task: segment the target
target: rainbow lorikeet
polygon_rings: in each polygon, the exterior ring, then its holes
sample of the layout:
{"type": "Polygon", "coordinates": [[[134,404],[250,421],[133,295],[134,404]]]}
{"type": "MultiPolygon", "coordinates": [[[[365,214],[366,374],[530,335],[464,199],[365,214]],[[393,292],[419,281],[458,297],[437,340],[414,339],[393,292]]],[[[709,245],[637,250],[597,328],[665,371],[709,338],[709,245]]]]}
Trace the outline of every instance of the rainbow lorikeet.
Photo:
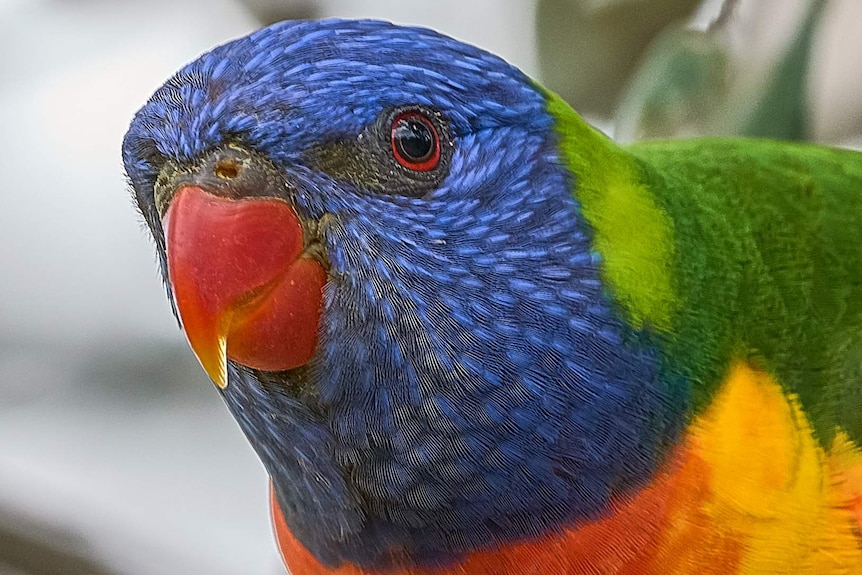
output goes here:
{"type": "Polygon", "coordinates": [[[730,139],[656,142],[620,147],[584,122],[569,106],[499,58],[434,32],[373,21],[283,22],[216,48],[180,70],[137,112],[123,144],[124,162],[138,205],[152,233],[169,293],[189,342],[270,474],[273,517],[282,557],[294,575],[317,574],[862,573],[862,153],[809,145],[730,139]]]}

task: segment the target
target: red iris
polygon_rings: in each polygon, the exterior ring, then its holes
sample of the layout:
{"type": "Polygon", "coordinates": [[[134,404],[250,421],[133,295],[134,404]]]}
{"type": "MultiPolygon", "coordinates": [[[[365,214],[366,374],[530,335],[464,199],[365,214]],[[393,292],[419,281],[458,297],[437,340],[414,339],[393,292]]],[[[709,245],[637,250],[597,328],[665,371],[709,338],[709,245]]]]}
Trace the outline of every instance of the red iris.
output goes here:
{"type": "Polygon", "coordinates": [[[400,165],[414,171],[429,171],[435,168],[440,163],[441,149],[437,130],[431,120],[419,111],[407,111],[396,116],[392,123],[391,136],[391,145],[394,156],[400,165]]]}

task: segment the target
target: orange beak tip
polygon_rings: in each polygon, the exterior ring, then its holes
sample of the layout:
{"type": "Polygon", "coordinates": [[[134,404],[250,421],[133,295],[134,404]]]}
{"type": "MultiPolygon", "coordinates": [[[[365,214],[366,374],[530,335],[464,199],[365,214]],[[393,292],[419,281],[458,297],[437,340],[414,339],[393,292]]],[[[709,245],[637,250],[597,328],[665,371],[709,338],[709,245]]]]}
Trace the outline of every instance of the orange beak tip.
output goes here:
{"type": "MultiPolygon", "coordinates": [[[[224,389],[227,387],[227,356],[226,352],[227,344],[227,340],[224,335],[220,335],[211,353],[204,357],[198,356],[199,361],[212,380],[219,388],[224,389]]],[[[198,354],[193,346],[193,351],[198,354]]]]}

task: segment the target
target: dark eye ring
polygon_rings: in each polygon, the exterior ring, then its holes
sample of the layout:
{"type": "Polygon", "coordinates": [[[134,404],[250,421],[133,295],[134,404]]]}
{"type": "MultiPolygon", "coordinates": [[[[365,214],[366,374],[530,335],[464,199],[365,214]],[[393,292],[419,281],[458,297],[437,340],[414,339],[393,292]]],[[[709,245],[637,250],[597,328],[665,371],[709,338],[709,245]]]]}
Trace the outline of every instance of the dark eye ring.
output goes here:
{"type": "Polygon", "coordinates": [[[424,114],[416,110],[400,113],[392,120],[391,135],[391,146],[394,157],[401,166],[411,170],[423,172],[432,170],[439,165],[441,157],[441,147],[438,132],[431,120],[424,114]]]}

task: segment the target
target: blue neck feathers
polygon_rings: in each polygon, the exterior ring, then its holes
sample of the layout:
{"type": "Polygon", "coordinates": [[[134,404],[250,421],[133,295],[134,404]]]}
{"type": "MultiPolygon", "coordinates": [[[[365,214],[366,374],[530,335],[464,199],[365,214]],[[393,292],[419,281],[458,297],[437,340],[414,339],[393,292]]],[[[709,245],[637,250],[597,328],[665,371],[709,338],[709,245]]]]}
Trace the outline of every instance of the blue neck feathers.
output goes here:
{"type": "MultiPolygon", "coordinates": [[[[264,384],[250,373],[234,370],[224,397],[271,473],[284,514],[295,536],[325,564],[347,561],[377,567],[403,554],[420,563],[443,563],[469,550],[538,534],[603,513],[614,494],[648,481],[661,455],[663,438],[673,437],[680,422],[671,415],[671,401],[659,379],[658,357],[644,337],[626,328],[607,299],[585,225],[570,191],[574,182],[556,159],[554,142],[538,135],[497,133],[496,137],[520,139],[518,148],[499,147],[498,168],[506,174],[468,195],[443,189],[430,200],[357,199],[327,226],[326,243],[331,265],[318,352],[311,365],[299,372],[274,375],[277,384],[264,384]],[[303,400],[279,390],[305,388],[303,400]]],[[[337,203],[340,192],[334,188],[327,197],[337,203]]]]}

